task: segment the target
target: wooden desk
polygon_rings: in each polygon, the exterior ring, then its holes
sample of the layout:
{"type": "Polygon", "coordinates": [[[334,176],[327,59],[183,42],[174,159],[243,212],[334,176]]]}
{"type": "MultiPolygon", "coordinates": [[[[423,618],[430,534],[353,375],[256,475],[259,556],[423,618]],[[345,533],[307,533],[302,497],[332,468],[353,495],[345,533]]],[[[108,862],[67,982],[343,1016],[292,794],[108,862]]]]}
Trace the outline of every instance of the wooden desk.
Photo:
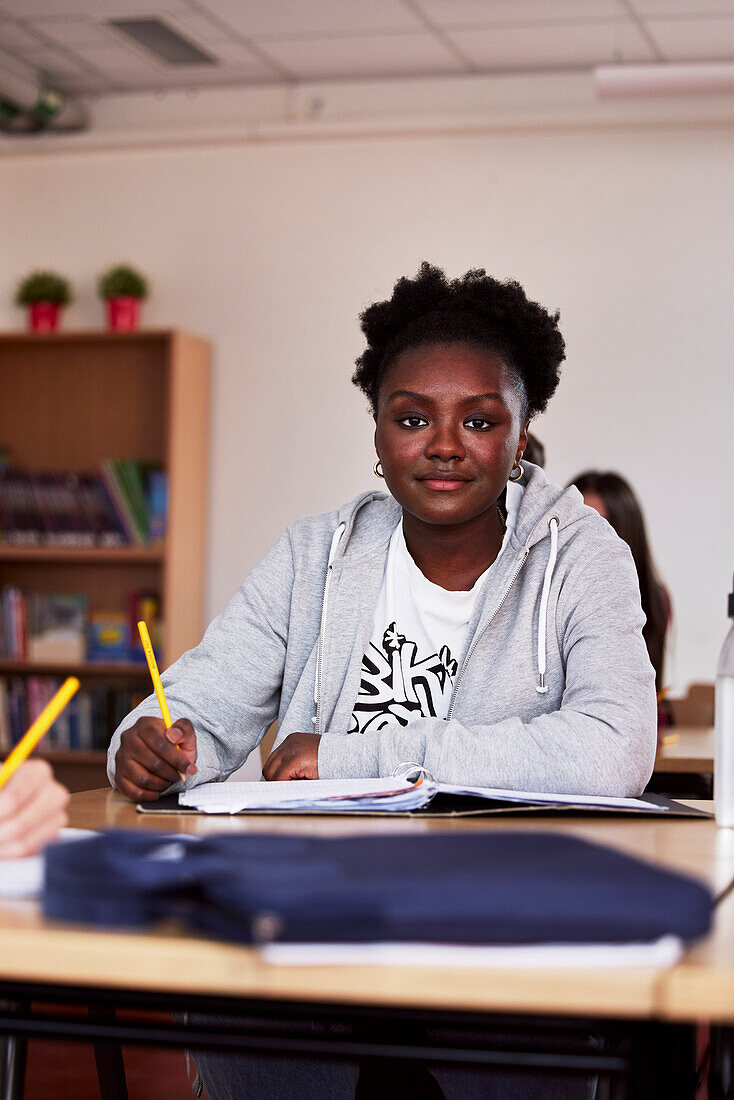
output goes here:
{"type": "MultiPolygon", "coordinates": [[[[411,1012],[435,1014],[436,1018],[478,1022],[477,1012],[490,1023],[511,1014],[534,1025],[548,1015],[589,1030],[591,1020],[627,1021],[644,1050],[652,1033],[660,1043],[660,1020],[667,1020],[665,1053],[657,1055],[661,1065],[686,1045],[674,1022],[733,1011],[722,973],[718,994],[708,999],[706,980],[727,952],[734,968],[734,910],[722,909],[722,923],[712,939],[689,953],[684,963],[670,971],[658,968],[577,970],[495,970],[334,966],[285,967],[265,964],[253,949],[206,939],[171,928],[132,934],[50,923],[41,918],[35,903],[0,903],[0,996],[41,1000],[131,1004],[235,1012],[268,1011],[264,1005],[301,1006],[300,1011],[374,1013],[395,1031],[411,1012]],[[693,1008],[682,1007],[691,988],[699,990],[693,1008]]],[[[79,828],[124,827],[204,834],[220,831],[308,833],[312,834],[387,833],[396,835],[434,830],[487,831],[549,829],[603,843],[705,879],[719,894],[734,884],[734,833],[723,834],[711,820],[582,816],[468,818],[453,821],[268,817],[149,816],[136,814],[134,807],[112,791],[93,791],[72,796],[70,823],[79,828]]],[[[79,1035],[145,1042],[144,1031],[76,1022],[79,1035]]],[[[17,1034],[38,1034],[39,1023],[30,1016],[17,1024],[17,1034]]],[[[185,1044],[180,1029],[161,1032],[162,1042],[185,1044]]],[[[684,1096],[688,1093],[672,1091],[669,1079],[654,1096],[684,1096]]],[[[6,1015],[4,1029],[15,1026],[6,1015]]]]}
{"type": "MultiPolygon", "coordinates": [[[[118,933],[44,923],[35,906],[0,906],[0,937],[5,948],[0,956],[0,979],[81,984],[124,989],[186,991],[196,988],[211,994],[272,998],[311,999],[317,989],[320,1000],[377,1005],[418,1005],[474,1010],[654,1017],[661,1012],[663,972],[654,969],[554,971],[483,971],[481,982],[474,971],[377,967],[287,967],[265,965],[252,949],[175,932],[118,933]]],[[[718,832],[713,821],[696,819],[559,817],[464,818],[452,821],[267,817],[150,816],[137,814],[133,806],[112,790],[72,795],[70,820],[76,828],[133,827],[203,835],[220,831],[308,833],[318,835],[381,833],[398,834],[432,830],[482,831],[551,829],[606,844],[705,879],[718,894],[734,882],[734,848],[717,844],[718,832]]]]}

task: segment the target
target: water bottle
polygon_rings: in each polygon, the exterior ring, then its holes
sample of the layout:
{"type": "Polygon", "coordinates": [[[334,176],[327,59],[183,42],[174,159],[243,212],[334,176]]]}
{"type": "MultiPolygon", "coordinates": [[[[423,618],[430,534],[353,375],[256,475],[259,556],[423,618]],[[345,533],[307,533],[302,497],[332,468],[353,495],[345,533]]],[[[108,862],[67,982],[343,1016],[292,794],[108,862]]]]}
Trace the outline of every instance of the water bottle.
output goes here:
{"type": "MultiPolygon", "coordinates": [[[[733,621],[723,645],[718,662],[715,695],[715,760],[714,783],[715,813],[717,825],[725,827],[734,827],[734,625],[733,621]]],[[[734,620],[734,590],[728,595],[728,618],[734,620]]]]}

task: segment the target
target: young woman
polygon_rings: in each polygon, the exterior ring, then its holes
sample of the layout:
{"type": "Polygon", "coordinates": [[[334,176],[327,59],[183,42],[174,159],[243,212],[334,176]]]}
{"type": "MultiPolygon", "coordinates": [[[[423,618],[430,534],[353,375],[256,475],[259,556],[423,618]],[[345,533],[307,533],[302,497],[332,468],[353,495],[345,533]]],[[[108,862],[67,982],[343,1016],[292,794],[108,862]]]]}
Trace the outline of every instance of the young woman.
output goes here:
{"type": "MultiPolygon", "coordinates": [[[[153,695],[133,712],[113,735],[108,764],[111,782],[131,800],[150,800],[181,785],[177,772],[185,770],[187,785],[225,778],[241,764],[277,717],[276,745],[264,768],[265,779],[374,777],[422,768],[439,780],[538,791],[633,795],[642,791],[651,771],[656,743],[654,678],[641,633],[643,622],[635,572],[628,548],[574,490],[550,484],[539,467],[522,463],[530,419],[543,410],[556,388],[565,347],[555,317],[527,298],[517,282],[501,283],[476,270],[453,282],[425,263],[415,279],[400,279],[390,300],[371,305],[361,316],[367,343],[353,379],[369,399],[375,422],[376,472],[389,492],[369,491],[335,512],[297,520],[250,575],[198,645],[167,670],[162,679],[175,724],[166,732],[153,695]]],[[[354,1095],[358,1066],[206,1054],[196,1060],[213,1100],[252,1096],[329,1100],[354,1095]]],[[[441,1085],[415,1066],[410,1096],[587,1098],[591,1082],[559,1076],[553,1080],[447,1069],[434,1071],[441,1085]]],[[[377,1087],[360,1074],[357,1096],[392,1095],[386,1082],[377,1087]]]]}
{"type": "Polygon", "coordinates": [[[585,504],[593,508],[608,521],[619,536],[629,546],[638,576],[642,609],[646,619],[642,632],[655,673],[657,691],[662,692],[666,637],[672,613],[670,597],[657,572],[650,549],[642,509],[630,484],[618,473],[589,470],[580,474],[571,482],[582,494],[585,504]]]}
{"type": "Polygon", "coordinates": [[[631,795],[642,792],[652,767],[656,740],[655,678],[646,652],[636,574],[629,549],[574,488],[564,490],[548,482],[540,468],[522,462],[529,422],[544,410],[558,383],[565,347],[555,316],[527,298],[517,282],[502,283],[477,270],[449,282],[441,271],[425,263],[415,279],[400,278],[390,299],[370,306],[360,318],[367,343],[353,380],[367,395],[375,420],[376,472],[389,492],[369,491],[335,512],[303,518],[290,527],[209,627],[201,643],[173,664],[162,678],[175,725],[165,732],[154,695],[141,704],[115,732],[108,755],[110,782],[132,800],[151,800],[180,786],[178,771],[185,770],[187,785],[225,778],[240,765],[277,718],[276,745],[264,768],[265,779],[371,777],[421,767],[438,780],[534,791],[631,795]],[[496,504],[506,488],[506,507],[496,504]]]}

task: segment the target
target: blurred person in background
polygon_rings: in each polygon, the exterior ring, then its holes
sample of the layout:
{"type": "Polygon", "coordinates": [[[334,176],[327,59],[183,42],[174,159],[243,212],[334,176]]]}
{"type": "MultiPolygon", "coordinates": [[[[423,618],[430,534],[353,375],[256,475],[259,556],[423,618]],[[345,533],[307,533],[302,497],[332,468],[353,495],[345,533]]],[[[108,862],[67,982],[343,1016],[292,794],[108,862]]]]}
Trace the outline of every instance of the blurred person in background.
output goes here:
{"type": "Polygon", "coordinates": [[[652,557],[641,506],[630,484],[618,473],[589,470],[576,476],[569,484],[576,486],[582,494],[585,504],[593,508],[609,522],[616,532],[630,547],[639,581],[642,608],[647,620],[642,632],[655,673],[658,704],[659,728],[671,723],[665,703],[663,678],[666,640],[672,616],[672,607],[669,594],[661,580],[652,557]]]}

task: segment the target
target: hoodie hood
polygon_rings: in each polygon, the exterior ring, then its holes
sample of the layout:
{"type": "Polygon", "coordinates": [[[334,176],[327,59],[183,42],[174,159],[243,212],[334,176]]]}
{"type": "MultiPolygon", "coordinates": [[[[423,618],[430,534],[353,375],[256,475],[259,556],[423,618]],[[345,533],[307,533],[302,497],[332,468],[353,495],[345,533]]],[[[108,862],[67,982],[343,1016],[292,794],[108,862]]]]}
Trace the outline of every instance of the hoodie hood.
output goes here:
{"type": "MultiPolygon", "coordinates": [[[[558,519],[559,532],[594,512],[583,504],[582,495],[574,485],[565,489],[549,481],[540,467],[522,461],[523,477],[519,483],[524,491],[509,544],[515,552],[531,548],[549,535],[549,521],[554,516],[558,519]]],[[[334,561],[344,554],[353,536],[359,545],[359,552],[368,552],[383,541],[386,531],[391,534],[402,515],[402,509],[396,500],[387,493],[378,490],[363,493],[339,509],[338,524],[342,529],[334,551],[334,561]],[[383,505],[380,509],[365,516],[367,506],[379,502],[383,505]]]]}
{"type": "MultiPolygon", "coordinates": [[[[546,694],[547,634],[547,611],[553,575],[557,560],[559,532],[580,521],[592,511],[585,506],[580,492],[574,487],[564,489],[548,481],[541,467],[525,462],[520,483],[523,491],[514,526],[509,538],[507,559],[514,558],[514,565],[494,611],[485,608],[479,619],[470,625],[472,639],[457,678],[447,718],[452,717],[456,695],[465,667],[478,642],[505,601],[531,550],[544,540],[549,538],[549,548],[537,610],[538,617],[536,666],[537,672],[536,692],[546,694]]],[[[391,535],[402,516],[402,509],[393,497],[381,491],[371,491],[360,495],[340,510],[328,557],[322,605],[314,698],[316,709],[314,723],[317,732],[321,732],[320,708],[323,655],[327,624],[328,597],[334,569],[351,549],[357,562],[361,556],[385,552],[391,535]]]]}

